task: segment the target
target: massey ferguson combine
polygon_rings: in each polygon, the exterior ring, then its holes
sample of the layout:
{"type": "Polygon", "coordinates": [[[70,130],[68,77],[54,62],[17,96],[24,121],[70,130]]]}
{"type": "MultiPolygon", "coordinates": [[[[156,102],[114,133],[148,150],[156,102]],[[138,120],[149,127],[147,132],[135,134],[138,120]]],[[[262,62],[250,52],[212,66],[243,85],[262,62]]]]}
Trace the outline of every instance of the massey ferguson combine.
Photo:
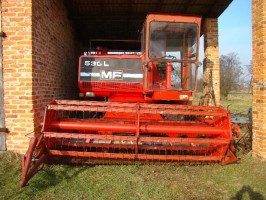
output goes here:
{"type": "Polygon", "coordinates": [[[90,163],[94,164],[105,163],[159,162],[218,162],[225,164],[238,160],[233,154],[232,137],[232,127],[228,111],[220,107],[202,106],[191,106],[192,94],[197,86],[197,71],[201,18],[194,16],[185,16],[152,14],[147,16],[141,34],[141,55],[112,55],[107,53],[106,48],[103,52],[97,51],[93,54],[80,57],[78,79],[81,100],[54,100],[46,108],[41,133],[30,140],[30,145],[27,153],[22,157],[23,175],[21,182],[21,187],[25,186],[29,179],[35,174],[42,164],[63,159],[72,162],[90,163]]]}

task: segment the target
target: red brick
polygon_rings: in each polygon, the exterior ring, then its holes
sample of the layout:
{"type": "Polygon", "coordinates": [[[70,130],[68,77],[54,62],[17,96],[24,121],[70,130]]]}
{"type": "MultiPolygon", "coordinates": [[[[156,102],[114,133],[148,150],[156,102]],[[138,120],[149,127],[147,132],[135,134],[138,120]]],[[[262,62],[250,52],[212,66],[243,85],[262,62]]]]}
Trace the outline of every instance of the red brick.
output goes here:
{"type": "Polygon", "coordinates": [[[220,73],[219,75],[220,69],[219,63],[218,32],[218,19],[216,18],[206,18],[203,22],[204,45],[205,57],[203,64],[204,75],[203,76],[203,80],[206,86],[203,90],[204,94],[204,100],[203,104],[206,105],[212,105],[212,101],[210,99],[208,84],[209,82],[210,73],[212,70],[212,79],[213,87],[215,95],[215,101],[217,105],[220,105],[220,73]],[[208,60],[212,60],[212,64],[208,64],[208,60]]]}
{"type": "Polygon", "coordinates": [[[261,0],[252,0],[252,8],[253,38],[253,96],[252,100],[253,106],[253,131],[254,135],[253,142],[253,155],[258,158],[266,160],[266,89],[258,85],[259,82],[264,83],[266,82],[266,75],[265,71],[266,61],[265,55],[266,49],[265,36],[266,38],[266,29],[261,25],[266,23],[266,12],[265,14],[266,4],[261,0]]]}
{"type": "Polygon", "coordinates": [[[3,15],[2,22],[2,30],[9,36],[3,39],[3,64],[4,86],[4,100],[6,125],[10,132],[7,137],[7,149],[22,153],[26,151],[29,139],[25,135],[30,132],[34,131],[38,132],[40,123],[43,118],[44,106],[54,98],[66,99],[73,98],[73,91],[77,90],[77,83],[68,80],[76,80],[75,76],[77,68],[77,44],[73,27],[69,20],[67,11],[65,6],[63,0],[54,1],[50,0],[45,1],[41,0],[2,0],[2,11],[3,15]],[[58,40],[52,40],[48,38],[59,38],[58,40]]]}

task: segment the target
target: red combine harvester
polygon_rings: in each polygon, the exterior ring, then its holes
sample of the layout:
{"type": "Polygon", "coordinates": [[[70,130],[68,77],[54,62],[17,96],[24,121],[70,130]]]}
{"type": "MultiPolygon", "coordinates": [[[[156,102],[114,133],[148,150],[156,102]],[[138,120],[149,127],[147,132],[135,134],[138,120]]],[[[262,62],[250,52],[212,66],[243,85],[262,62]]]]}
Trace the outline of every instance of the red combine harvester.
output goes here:
{"type": "Polygon", "coordinates": [[[22,188],[37,171],[42,163],[59,160],[63,158],[70,162],[109,163],[115,162],[120,163],[143,162],[180,162],[184,161],[205,162],[218,162],[225,164],[238,160],[233,153],[232,138],[232,127],[228,111],[220,107],[202,106],[191,106],[192,94],[197,86],[197,71],[201,18],[196,16],[184,16],[152,14],[147,16],[141,34],[141,55],[114,55],[108,54],[105,47],[101,53],[99,48],[94,54],[80,57],[78,82],[80,91],[80,97],[84,97],[84,101],[60,100],[55,100],[46,107],[45,115],[41,134],[31,139],[28,151],[22,158],[23,174],[21,182],[22,188]]]}

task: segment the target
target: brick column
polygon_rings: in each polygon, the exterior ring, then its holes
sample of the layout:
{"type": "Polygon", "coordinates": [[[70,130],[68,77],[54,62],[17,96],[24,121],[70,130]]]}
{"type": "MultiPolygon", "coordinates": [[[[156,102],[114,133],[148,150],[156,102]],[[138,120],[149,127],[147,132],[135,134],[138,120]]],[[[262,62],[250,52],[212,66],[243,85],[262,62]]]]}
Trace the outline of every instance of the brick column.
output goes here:
{"type": "Polygon", "coordinates": [[[68,13],[63,0],[59,0],[55,1],[51,0],[2,0],[2,31],[7,35],[3,40],[3,71],[4,93],[5,123],[9,131],[6,135],[7,150],[23,153],[27,151],[29,140],[26,134],[31,133],[31,137],[40,130],[40,126],[43,116],[45,105],[54,99],[74,99],[77,95],[77,79],[78,43],[75,37],[75,31],[68,17],[68,13]]]}
{"type": "Polygon", "coordinates": [[[28,138],[24,135],[34,131],[34,119],[32,93],[32,21],[31,17],[32,13],[32,5],[31,0],[1,0],[2,12],[2,30],[6,36],[3,40],[3,77],[4,95],[5,121],[6,126],[9,132],[6,137],[7,150],[15,151],[20,153],[25,152],[28,146],[28,138]]]}
{"type": "Polygon", "coordinates": [[[211,99],[210,96],[215,96],[215,102],[218,107],[220,104],[220,71],[219,58],[218,37],[218,19],[216,18],[208,18],[203,21],[204,46],[205,58],[204,57],[203,66],[203,91],[204,95],[202,100],[202,104],[205,105],[214,105],[214,103],[211,99]],[[210,90],[210,89],[212,85],[213,91],[210,90]]]}
{"type": "Polygon", "coordinates": [[[252,100],[253,118],[253,156],[261,159],[266,160],[266,31],[265,27],[266,23],[266,0],[252,0],[252,13],[253,45],[253,96],[252,100]]]}

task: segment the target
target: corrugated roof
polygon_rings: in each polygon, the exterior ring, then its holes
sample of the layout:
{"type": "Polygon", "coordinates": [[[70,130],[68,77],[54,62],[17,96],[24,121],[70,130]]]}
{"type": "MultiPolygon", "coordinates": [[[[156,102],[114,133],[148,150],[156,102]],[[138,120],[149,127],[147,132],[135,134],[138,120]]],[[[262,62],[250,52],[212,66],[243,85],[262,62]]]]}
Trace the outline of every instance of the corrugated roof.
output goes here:
{"type": "Polygon", "coordinates": [[[88,47],[90,39],[105,39],[128,40],[135,40],[139,39],[139,31],[147,14],[150,13],[160,13],[179,14],[200,15],[204,18],[209,17],[218,18],[233,0],[65,0],[65,2],[70,14],[70,18],[73,20],[80,38],[84,45],[88,47]]]}

